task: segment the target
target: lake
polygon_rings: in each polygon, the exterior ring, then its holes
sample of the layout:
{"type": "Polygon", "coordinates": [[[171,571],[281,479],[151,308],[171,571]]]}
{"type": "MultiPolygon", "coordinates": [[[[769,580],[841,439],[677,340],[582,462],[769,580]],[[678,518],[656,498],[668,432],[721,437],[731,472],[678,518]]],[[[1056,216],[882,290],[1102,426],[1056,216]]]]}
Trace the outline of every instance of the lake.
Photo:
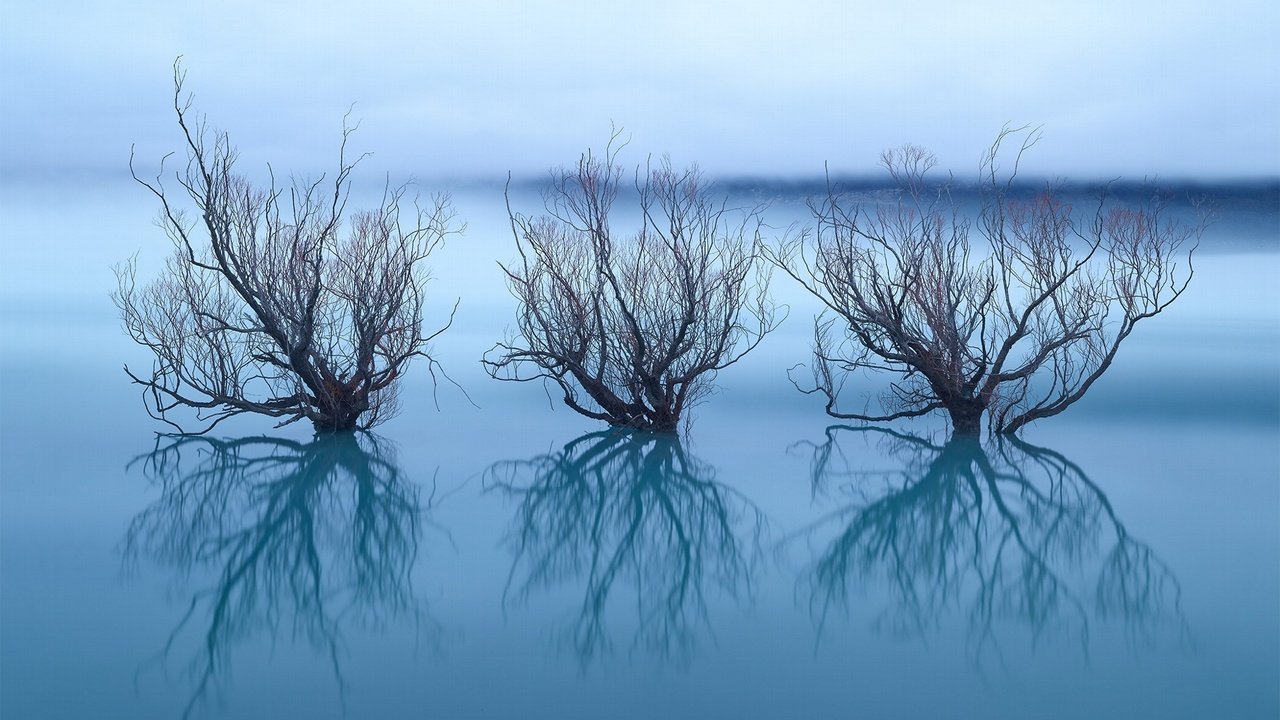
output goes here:
{"type": "MultiPolygon", "coordinates": [[[[776,273],[773,288],[791,315],[752,355],[727,371],[681,441],[618,432],[569,411],[539,386],[492,381],[477,362],[516,317],[496,262],[515,255],[498,184],[457,187],[453,198],[468,229],[432,258],[436,321],[461,297],[456,324],[434,344],[440,360],[466,395],[417,367],[406,382],[403,413],[370,436],[318,439],[302,423],[275,430],[267,419],[236,419],[206,438],[161,438],[120,366],[147,367],[148,356],[124,336],[111,301],[112,265],[138,252],[141,277],[151,277],[168,251],[146,192],[121,179],[90,179],[71,197],[65,183],[6,184],[0,190],[0,317],[0,716],[7,718],[757,717],[1276,718],[1280,711],[1280,234],[1274,189],[1220,197],[1186,297],[1138,329],[1089,396],[1061,416],[1032,425],[1016,440],[948,441],[942,417],[871,429],[833,425],[818,401],[793,390],[784,371],[808,358],[814,302],[776,273]]],[[[784,225],[802,216],[796,189],[751,190],[740,199],[772,198],[771,221],[784,225]]],[[[512,202],[531,212],[537,201],[522,190],[512,202]]]]}

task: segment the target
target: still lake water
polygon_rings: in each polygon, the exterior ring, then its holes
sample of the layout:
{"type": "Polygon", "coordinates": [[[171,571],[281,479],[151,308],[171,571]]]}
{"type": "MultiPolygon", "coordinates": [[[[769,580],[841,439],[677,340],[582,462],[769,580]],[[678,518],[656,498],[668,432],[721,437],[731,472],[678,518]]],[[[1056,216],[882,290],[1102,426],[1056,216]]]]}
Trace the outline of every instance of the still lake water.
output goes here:
{"type": "MultiPolygon", "coordinates": [[[[0,314],[0,718],[692,717],[1274,718],[1280,716],[1280,234],[1273,194],[1252,205],[1225,202],[1206,236],[1190,292],[1166,314],[1140,326],[1108,375],[1071,412],[1031,427],[1018,442],[948,443],[940,419],[894,425],[895,434],[830,426],[816,402],[791,390],[783,370],[806,359],[813,304],[778,277],[774,288],[792,315],[751,357],[728,372],[682,442],[616,433],[551,404],[540,388],[489,381],[476,361],[509,324],[515,310],[493,262],[513,255],[497,188],[471,187],[454,194],[469,230],[433,258],[441,307],[462,296],[457,323],[436,343],[441,360],[479,408],[447,384],[433,391],[421,367],[405,388],[406,411],[371,437],[315,440],[305,428],[246,419],[207,439],[161,440],[119,367],[148,361],[122,334],[108,298],[112,264],[138,251],[147,275],[167,252],[144,192],[114,181],[70,203],[59,187],[6,185],[0,198],[0,314]]],[[[770,217],[795,218],[799,200],[783,195],[770,217]]]]}

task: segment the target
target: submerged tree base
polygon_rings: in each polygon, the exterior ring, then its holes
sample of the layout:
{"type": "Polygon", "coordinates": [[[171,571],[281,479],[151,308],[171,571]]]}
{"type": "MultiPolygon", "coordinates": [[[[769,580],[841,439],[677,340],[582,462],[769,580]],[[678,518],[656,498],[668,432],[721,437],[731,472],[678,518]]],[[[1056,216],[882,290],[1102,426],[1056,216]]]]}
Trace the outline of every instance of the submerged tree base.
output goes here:
{"type": "Polygon", "coordinates": [[[361,413],[357,412],[352,412],[333,418],[320,418],[311,420],[316,434],[341,434],[352,433],[365,429],[360,426],[359,420],[361,413]]]}

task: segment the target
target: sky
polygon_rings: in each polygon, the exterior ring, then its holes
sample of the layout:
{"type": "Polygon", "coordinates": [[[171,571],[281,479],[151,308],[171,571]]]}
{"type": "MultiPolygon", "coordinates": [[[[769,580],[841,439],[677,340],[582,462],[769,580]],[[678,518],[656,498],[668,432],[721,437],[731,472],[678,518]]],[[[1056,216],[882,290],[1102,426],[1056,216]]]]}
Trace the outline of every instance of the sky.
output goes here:
{"type": "Polygon", "coordinates": [[[874,173],[880,150],[910,142],[937,152],[940,167],[962,176],[975,170],[979,156],[1004,124],[1043,126],[1044,138],[1028,159],[1027,174],[1080,180],[1111,177],[1218,180],[1280,177],[1280,3],[1274,0],[1014,2],[881,2],[798,0],[791,2],[612,2],[385,1],[355,3],[231,0],[198,3],[6,0],[0,32],[0,176],[9,181],[72,176],[126,177],[131,146],[144,167],[181,145],[172,110],[172,64],[180,54],[197,108],[230,134],[245,163],[316,174],[332,166],[346,109],[361,123],[353,149],[372,152],[377,170],[423,178],[479,179],[537,175],[607,141],[612,125],[623,126],[632,139],[625,160],[669,154],[678,165],[697,161],[710,176],[807,176],[874,173]]]}

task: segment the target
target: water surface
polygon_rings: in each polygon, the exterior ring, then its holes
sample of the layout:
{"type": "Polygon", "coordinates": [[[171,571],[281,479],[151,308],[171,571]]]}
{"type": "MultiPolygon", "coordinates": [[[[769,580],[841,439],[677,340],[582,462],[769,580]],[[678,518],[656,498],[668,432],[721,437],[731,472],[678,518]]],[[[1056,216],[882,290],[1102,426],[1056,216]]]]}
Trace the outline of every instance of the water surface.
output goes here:
{"type": "MultiPolygon", "coordinates": [[[[888,432],[833,425],[786,381],[784,369],[806,359],[813,303],[778,278],[774,287],[792,315],[755,353],[729,371],[682,440],[620,433],[556,407],[541,388],[489,381],[477,361],[515,316],[495,263],[513,255],[499,193],[479,187],[456,194],[469,231],[434,258],[442,318],[456,295],[464,298],[455,326],[436,344],[443,364],[479,407],[445,384],[435,393],[421,367],[407,382],[404,413],[373,435],[335,440],[249,418],[222,425],[214,438],[161,439],[119,367],[148,361],[121,333],[109,302],[110,264],[140,250],[144,273],[160,264],[166,244],[149,222],[152,209],[133,187],[106,185],[75,204],[38,188],[6,188],[0,222],[5,244],[0,382],[0,715],[6,718],[339,717],[926,717],[1273,718],[1280,714],[1280,325],[1280,237],[1272,210],[1238,209],[1209,229],[1190,292],[1166,314],[1140,326],[1109,373],[1078,406],[1013,440],[950,441],[939,418],[895,425],[888,432]],[[48,217],[81,253],[49,253],[48,217]]],[[[776,212],[796,214],[797,198],[779,197],[776,212]]]]}

